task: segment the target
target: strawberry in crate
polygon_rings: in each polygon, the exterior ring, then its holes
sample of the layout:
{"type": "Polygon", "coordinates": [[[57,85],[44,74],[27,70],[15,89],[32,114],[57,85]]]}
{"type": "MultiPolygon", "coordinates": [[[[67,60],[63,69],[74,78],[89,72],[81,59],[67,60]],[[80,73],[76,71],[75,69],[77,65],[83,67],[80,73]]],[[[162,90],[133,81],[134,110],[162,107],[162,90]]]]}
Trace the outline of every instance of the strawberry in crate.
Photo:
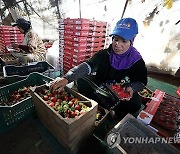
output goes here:
{"type": "Polygon", "coordinates": [[[130,82],[129,78],[127,77],[126,77],[123,79],[118,83],[117,82],[112,84],[109,86],[112,92],[116,94],[115,95],[120,99],[118,100],[130,100],[132,95],[130,93],[128,89],[130,87],[126,87],[126,84],[127,86],[130,82]]]}
{"type": "Polygon", "coordinates": [[[20,88],[17,90],[12,92],[9,96],[7,100],[2,103],[1,101],[0,105],[5,106],[10,106],[15,104],[29,97],[31,97],[30,91],[30,87],[22,87],[24,88],[20,88]]]}
{"type": "Polygon", "coordinates": [[[119,99],[124,100],[129,100],[131,96],[130,93],[126,92],[122,85],[121,85],[117,83],[115,84],[110,86],[110,87],[114,93],[118,96],[119,99]]]}
{"type": "Polygon", "coordinates": [[[151,98],[152,96],[152,91],[151,91],[147,88],[146,87],[141,91],[137,93],[142,97],[147,98],[151,98]]]}
{"type": "Polygon", "coordinates": [[[119,100],[130,100],[131,96],[129,92],[127,92],[127,90],[125,86],[123,85],[125,84],[119,83],[116,83],[109,85],[109,89],[117,96],[119,100]]]}
{"type": "Polygon", "coordinates": [[[38,93],[43,100],[51,107],[56,111],[64,118],[73,118],[77,116],[79,116],[87,111],[89,111],[89,107],[85,104],[86,102],[87,101],[82,101],[65,91],[61,91],[61,92],[56,91],[52,92],[47,88],[40,91],[38,93]]]}

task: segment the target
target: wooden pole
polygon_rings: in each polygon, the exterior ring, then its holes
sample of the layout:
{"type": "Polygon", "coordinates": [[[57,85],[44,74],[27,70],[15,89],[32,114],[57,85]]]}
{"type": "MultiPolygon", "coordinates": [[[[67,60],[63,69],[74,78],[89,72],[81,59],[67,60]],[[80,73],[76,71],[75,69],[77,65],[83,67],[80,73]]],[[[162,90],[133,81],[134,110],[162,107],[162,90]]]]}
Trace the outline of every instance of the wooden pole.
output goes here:
{"type": "Polygon", "coordinates": [[[126,0],[126,1],[123,11],[121,18],[123,18],[125,12],[128,2],[128,0],[126,0]]]}
{"type": "Polygon", "coordinates": [[[56,0],[56,4],[58,15],[58,19],[61,19],[60,11],[59,6],[59,2],[60,1],[56,0]]]}
{"type": "Polygon", "coordinates": [[[79,0],[79,15],[81,19],[81,0],[79,0]]]}

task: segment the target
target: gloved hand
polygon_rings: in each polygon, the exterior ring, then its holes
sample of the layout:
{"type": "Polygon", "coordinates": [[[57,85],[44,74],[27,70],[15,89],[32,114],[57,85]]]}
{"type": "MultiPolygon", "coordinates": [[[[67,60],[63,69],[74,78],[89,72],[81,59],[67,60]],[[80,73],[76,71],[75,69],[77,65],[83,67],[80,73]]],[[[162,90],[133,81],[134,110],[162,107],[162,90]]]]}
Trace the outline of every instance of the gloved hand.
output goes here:
{"type": "Polygon", "coordinates": [[[56,79],[50,82],[50,90],[53,91],[58,90],[59,91],[63,90],[64,87],[68,84],[68,80],[65,78],[61,77],[57,77],[56,79]]]}
{"type": "Polygon", "coordinates": [[[133,91],[132,87],[128,86],[126,88],[126,86],[122,89],[124,89],[124,92],[128,92],[130,95],[131,96],[127,99],[130,100],[131,99],[133,95],[133,91]]]}

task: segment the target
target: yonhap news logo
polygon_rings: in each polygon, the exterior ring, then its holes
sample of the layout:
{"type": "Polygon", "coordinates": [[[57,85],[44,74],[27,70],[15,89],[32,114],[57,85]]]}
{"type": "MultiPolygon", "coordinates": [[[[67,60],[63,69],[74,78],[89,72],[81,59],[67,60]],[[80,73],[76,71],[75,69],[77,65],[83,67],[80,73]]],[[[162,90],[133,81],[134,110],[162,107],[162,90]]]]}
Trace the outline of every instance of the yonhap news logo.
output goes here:
{"type": "Polygon", "coordinates": [[[107,143],[110,148],[118,147],[117,146],[121,144],[119,143],[130,144],[151,144],[162,143],[173,144],[175,143],[179,144],[180,142],[180,132],[177,133],[173,136],[175,137],[165,137],[167,138],[158,136],[152,137],[121,137],[119,132],[112,132],[114,133],[110,133],[107,137],[107,143]]]}
{"type": "Polygon", "coordinates": [[[107,143],[110,148],[113,148],[120,144],[121,141],[120,134],[117,132],[113,133],[110,133],[107,138],[107,143]]]}

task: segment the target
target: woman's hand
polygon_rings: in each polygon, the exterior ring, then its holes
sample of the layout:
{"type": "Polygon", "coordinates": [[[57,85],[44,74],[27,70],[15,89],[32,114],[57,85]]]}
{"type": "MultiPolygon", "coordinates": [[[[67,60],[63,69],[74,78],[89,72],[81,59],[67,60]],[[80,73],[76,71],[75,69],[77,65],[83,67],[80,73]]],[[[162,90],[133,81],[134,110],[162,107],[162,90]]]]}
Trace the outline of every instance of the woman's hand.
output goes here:
{"type": "Polygon", "coordinates": [[[15,50],[16,49],[20,47],[19,46],[17,43],[13,43],[12,46],[15,50]]]}
{"type": "Polygon", "coordinates": [[[127,100],[130,100],[131,99],[133,95],[133,91],[132,87],[124,87],[124,91],[129,93],[130,95],[129,99],[127,100]]]}
{"type": "Polygon", "coordinates": [[[60,91],[68,84],[68,80],[65,78],[57,77],[59,78],[57,78],[54,80],[50,82],[50,90],[54,91],[55,90],[59,90],[60,91]]]}

